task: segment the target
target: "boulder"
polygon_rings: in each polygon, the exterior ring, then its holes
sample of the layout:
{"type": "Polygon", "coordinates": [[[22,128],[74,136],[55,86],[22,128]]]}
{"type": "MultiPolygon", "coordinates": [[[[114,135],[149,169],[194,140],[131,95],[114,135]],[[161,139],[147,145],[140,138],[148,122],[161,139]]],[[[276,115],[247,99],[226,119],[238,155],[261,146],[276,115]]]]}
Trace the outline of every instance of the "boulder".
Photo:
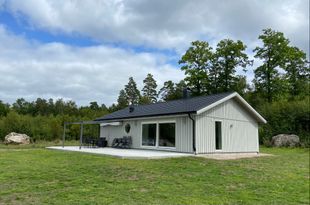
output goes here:
{"type": "Polygon", "coordinates": [[[21,134],[13,132],[12,132],[6,136],[5,137],[4,143],[7,144],[30,144],[30,137],[25,134],[21,134]]]}
{"type": "Polygon", "coordinates": [[[271,142],[272,146],[277,147],[294,147],[299,146],[300,142],[299,137],[297,135],[291,134],[278,134],[280,135],[273,136],[271,142]]]}

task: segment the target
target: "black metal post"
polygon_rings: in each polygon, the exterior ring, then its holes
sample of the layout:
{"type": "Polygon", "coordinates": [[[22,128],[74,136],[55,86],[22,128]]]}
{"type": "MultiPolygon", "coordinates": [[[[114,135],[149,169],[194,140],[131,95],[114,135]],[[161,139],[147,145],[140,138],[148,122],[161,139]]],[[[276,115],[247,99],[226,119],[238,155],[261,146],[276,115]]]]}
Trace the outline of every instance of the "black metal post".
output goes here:
{"type": "Polygon", "coordinates": [[[79,149],[81,149],[82,143],[83,138],[82,140],[83,137],[83,122],[81,122],[80,129],[80,144],[79,149]]]}
{"type": "Polygon", "coordinates": [[[66,128],[66,124],[64,121],[64,129],[63,133],[62,146],[64,149],[65,136],[66,128]]]}

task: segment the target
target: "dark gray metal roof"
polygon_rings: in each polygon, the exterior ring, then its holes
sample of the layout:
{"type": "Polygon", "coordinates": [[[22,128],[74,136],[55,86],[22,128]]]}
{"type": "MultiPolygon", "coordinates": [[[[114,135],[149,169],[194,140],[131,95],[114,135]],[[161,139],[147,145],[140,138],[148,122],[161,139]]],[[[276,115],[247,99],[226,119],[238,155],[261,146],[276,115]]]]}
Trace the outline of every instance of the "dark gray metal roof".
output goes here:
{"type": "Polygon", "coordinates": [[[134,118],[147,117],[159,116],[168,115],[176,115],[181,114],[194,113],[201,109],[210,105],[232,94],[232,92],[227,93],[223,93],[205,96],[196,97],[185,99],[176,100],[145,105],[134,105],[134,112],[129,112],[129,107],[123,109],[104,116],[96,119],[95,121],[103,121],[118,120],[134,118]]]}

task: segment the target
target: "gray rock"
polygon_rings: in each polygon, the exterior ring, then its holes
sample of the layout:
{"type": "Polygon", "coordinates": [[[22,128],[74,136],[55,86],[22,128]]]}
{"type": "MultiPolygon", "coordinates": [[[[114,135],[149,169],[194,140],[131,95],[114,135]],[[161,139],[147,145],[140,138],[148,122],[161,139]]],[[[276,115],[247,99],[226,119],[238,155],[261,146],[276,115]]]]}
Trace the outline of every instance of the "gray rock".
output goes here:
{"type": "Polygon", "coordinates": [[[5,137],[4,143],[7,144],[30,144],[30,137],[25,134],[21,134],[13,132],[12,132],[6,136],[5,137]]]}
{"type": "Polygon", "coordinates": [[[295,147],[299,146],[300,142],[299,137],[297,135],[291,134],[278,134],[280,135],[273,136],[271,142],[272,146],[277,147],[295,147]]]}

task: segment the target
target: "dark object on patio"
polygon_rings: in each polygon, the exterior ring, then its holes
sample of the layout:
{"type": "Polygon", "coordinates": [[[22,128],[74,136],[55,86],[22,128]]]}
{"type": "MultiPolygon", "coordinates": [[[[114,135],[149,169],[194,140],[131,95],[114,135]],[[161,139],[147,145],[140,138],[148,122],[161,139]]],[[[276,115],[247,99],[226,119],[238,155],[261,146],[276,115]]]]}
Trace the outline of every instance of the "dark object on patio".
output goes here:
{"type": "Polygon", "coordinates": [[[113,138],[112,147],[114,148],[118,148],[119,144],[120,144],[121,138],[115,138],[114,140],[113,138]]]}
{"type": "Polygon", "coordinates": [[[90,142],[91,146],[91,148],[97,147],[98,141],[99,140],[95,138],[91,138],[90,142]]]}
{"type": "Polygon", "coordinates": [[[106,147],[107,146],[107,142],[106,138],[99,138],[98,141],[97,146],[100,147],[106,147]]]}
{"type": "Polygon", "coordinates": [[[115,148],[119,148],[128,149],[130,148],[132,144],[132,140],[131,136],[125,136],[122,138],[115,138],[112,143],[112,147],[115,148]]]}
{"type": "Polygon", "coordinates": [[[85,147],[85,146],[89,148],[93,148],[98,146],[98,140],[97,138],[87,137],[83,137],[83,139],[82,143],[84,147],[85,147]]]}
{"type": "Polygon", "coordinates": [[[124,148],[129,149],[131,147],[132,143],[132,141],[131,136],[124,136],[122,139],[122,144],[121,148],[124,148]]]}
{"type": "Polygon", "coordinates": [[[90,146],[90,138],[88,137],[83,137],[82,141],[82,145],[88,147],[90,146]]]}

